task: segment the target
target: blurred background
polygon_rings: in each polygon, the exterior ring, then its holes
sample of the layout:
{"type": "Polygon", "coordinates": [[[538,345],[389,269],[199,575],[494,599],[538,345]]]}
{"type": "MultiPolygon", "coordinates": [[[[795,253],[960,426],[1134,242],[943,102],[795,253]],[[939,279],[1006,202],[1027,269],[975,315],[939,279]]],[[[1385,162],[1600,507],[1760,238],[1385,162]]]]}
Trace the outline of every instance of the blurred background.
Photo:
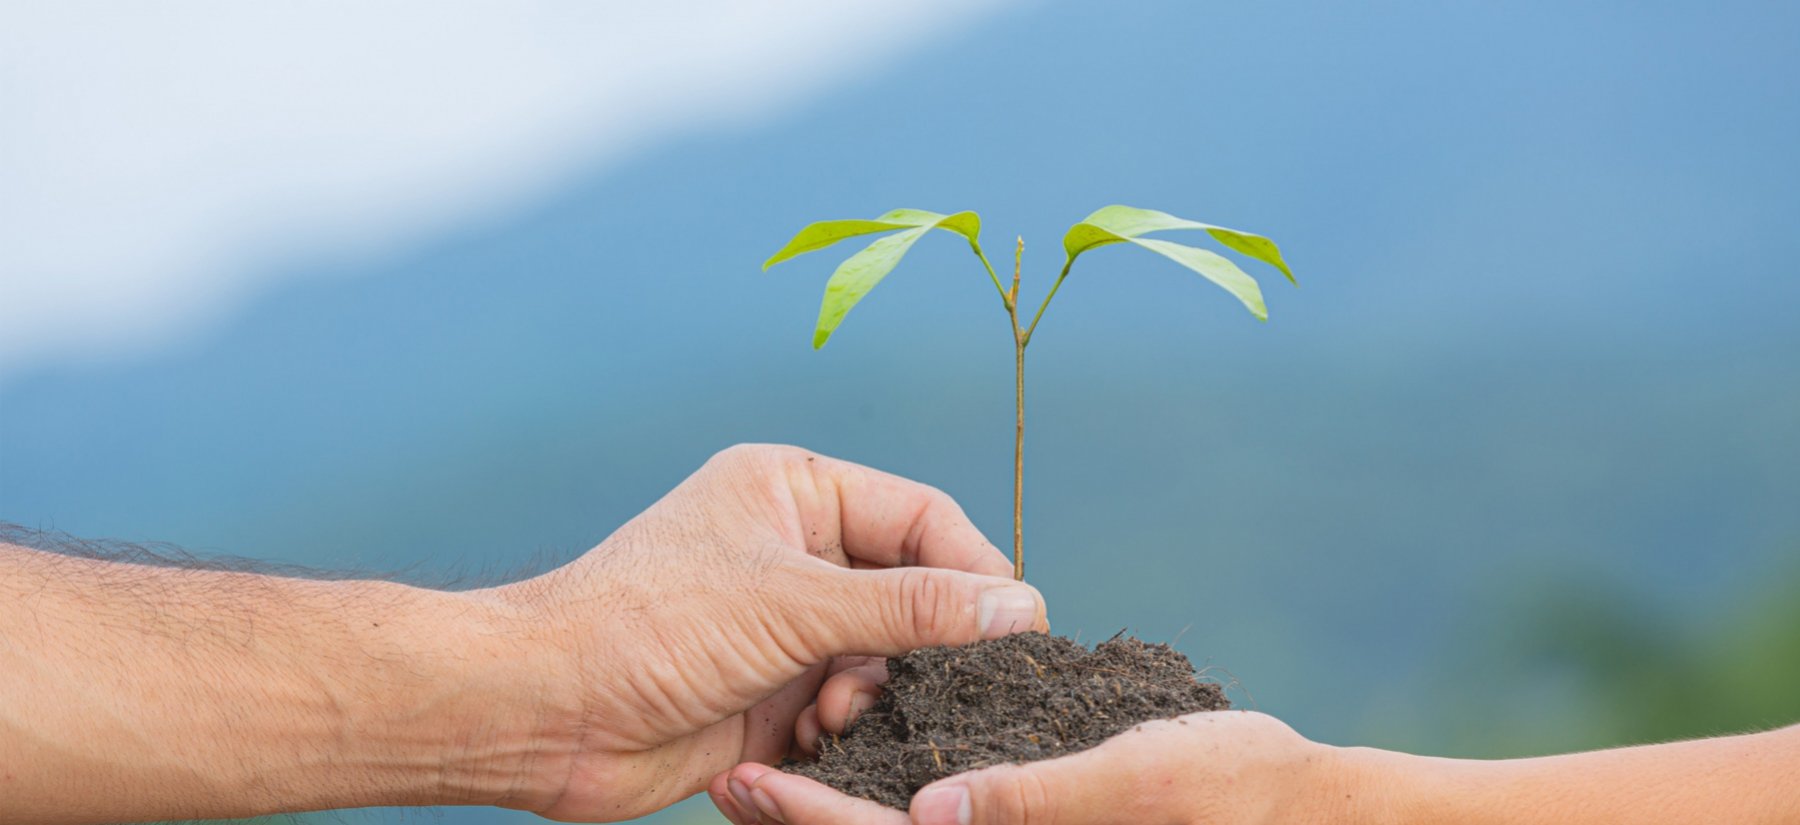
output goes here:
{"type": "MultiPolygon", "coordinates": [[[[820,353],[808,346],[823,282],[849,245],[759,273],[759,263],[807,221],[909,208],[980,211],[991,251],[1025,235],[1025,292],[1034,303],[1060,264],[1060,233],[1099,205],[1127,203],[1271,235],[1282,244],[1302,288],[1257,263],[1272,318],[1260,325],[1219,289],[1156,255],[1114,246],[1082,258],[1031,348],[1026,504],[1030,579],[1048,595],[1058,631],[1095,641],[1123,628],[1176,646],[1235,685],[1236,701],[1280,715],[1312,738],[1452,755],[1509,756],[1723,732],[1800,720],[1800,254],[1800,10],[1785,3],[1195,3],[917,2],[902,6],[804,1],[440,6],[10,3],[0,10],[0,520],[84,536],[171,542],[193,550],[437,581],[552,565],[582,552],[729,443],[789,441],[942,486],[997,540],[1010,524],[1011,338],[985,273],[950,234],[929,235],[820,353]]],[[[527,815],[475,809],[343,813],[356,821],[527,822],[527,815]]],[[[652,818],[661,823],[715,821],[703,801],[652,818]]]]}

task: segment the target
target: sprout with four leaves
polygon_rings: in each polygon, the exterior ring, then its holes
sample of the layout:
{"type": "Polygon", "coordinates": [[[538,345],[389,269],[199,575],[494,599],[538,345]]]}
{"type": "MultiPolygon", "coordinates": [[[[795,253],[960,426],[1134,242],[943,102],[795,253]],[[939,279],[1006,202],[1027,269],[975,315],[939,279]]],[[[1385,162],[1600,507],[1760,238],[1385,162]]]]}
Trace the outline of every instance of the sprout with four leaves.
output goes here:
{"type": "Polygon", "coordinates": [[[1276,267],[1291,282],[1297,282],[1274,242],[1262,236],[1180,218],[1161,212],[1117,205],[1101,208],[1070,228],[1064,237],[1065,263],[1028,325],[1021,325],[1018,302],[1023,240],[1019,238],[1015,251],[1015,265],[1010,288],[1004,286],[979,244],[980,218],[970,211],[946,215],[915,209],[896,209],[873,220],[836,220],[817,222],[806,227],[763,264],[765,268],[851,237],[890,232],[840,264],[827,284],[813,339],[815,349],[823,346],[853,307],[891,271],[914,243],[934,228],[964,236],[990,276],[1011,322],[1015,346],[1016,384],[1013,545],[1014,577],[1023,578],[1022,484],[1023,480],[1024,388],[1024,353],[1048,305],[1081,253],[1110,244],[1131,243],[1167,257],[1229,291],[1260,321],[1268,318],[1259,284],[1224,256],[1203,249],[1143,236],[1151,232],[1180,229],[1203,230],[1226,248],[1276,267]]]}

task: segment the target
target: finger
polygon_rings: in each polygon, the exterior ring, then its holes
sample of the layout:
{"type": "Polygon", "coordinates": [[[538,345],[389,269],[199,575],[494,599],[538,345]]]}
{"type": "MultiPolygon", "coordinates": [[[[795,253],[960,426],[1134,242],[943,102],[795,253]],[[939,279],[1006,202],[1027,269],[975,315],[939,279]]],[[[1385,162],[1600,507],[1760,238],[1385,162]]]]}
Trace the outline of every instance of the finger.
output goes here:
{"type": "Polygon", "coordinates": [[[815,719],[824,731],[842,735],[857,717],[874,705],[888,676],[887,666],[883,663],[878,665],[867,665],[847,670],[828,678],[818,691],[815,719]]]}
{"type": "Polygon", "coordinates": [[[893,567],[914,565],[950,569],[995,576],[1012,576],[1012,563],[973,524],[957,502],[941,490],[906,479],[844,462],[834,462],[820,468],[815,461],[815,472],[836,472],[844,549],[852,559],[893,567]]]}
{"type": "Polygon", "coordinates": [[[846,670],[862,667],[868,665],[877,665],[885,669],[885,661],[884,657],[866,656],[840,656],[834,658],[830,663],[826,672],[827,677],[833,676],[846,670]]]}
{"type": "Polygon", "coordinates": [[[721,770],[735,761],[774,762],[786,755],[794,743],[798,716],[810,707],[823,680],[824,665],[815,665],[763,701],[748,709],[742,716],[744,731],[743,746],[740,754],[720,754],[716,757],[708,756],[709,770],[721,770]]]}
{"type": "Polygon", "coordinates": [[[724,817],[736,825],[756,825],[758,820],[757,812],[746,788],[744,798],[740,803],[733,795],[734,788],[729,784],[730,770],[718,774],[708,785],[707,792],[709,798],[724,817]]]}
{"type": "Polygon", "coordinates": [[[734,448],[725,454],[754,462],[783,483],[794,506],[799,544],[815,555],[826,556],[840,546],[852,562],[861,561],[887,567],[920,565],[998,576],[1011,574],[1012,563],[980,533],[953,499],[933,487],[859,465],[791,447],[758,446],[734,448]]]}
{"type": "Polygon", "coordinates": [[[745,765],[733,770],[733,777],[746,784],[763,822],[776,822],[785,825],[909,825],[907,814],[868,800],[845,795],[811,779],[787,774],[759,765],[745,765]]]}
{"type": "Polygon", "coordinates": [[[1182,776],[1191,735],[1185,732],[1183,720],[1163,720],[1143,724],[1090,750],[1052,760],[990,768],[940,780],[920,790],[909,806],[913,825],[1010,825],[1024,821],[1036,825],[1089,825],[1102,822],[1139,822],[1156,820],[1158,814],[1184,810],[1182,776]]]}
{"type": "Polygon", "coordinates": [[[821,564],[787,566],[784,587],[795,588],[790,597],[776,601],[789,624],[784,633],[804,645],[817,662],[832,656],[854,654],[890,656],[933,645],[958,645],[1024,631],[1047,629],[1042,597],[1032,586],[1002,578],[929,568],[907,568],[877,571],[852,571],[821,564]]]}
{"type": "Polygon", "coordinates": [[[823,733],[818,705],[814,704],[804,709],[795,720],[795,745],[802,755],[809,758],[816,757],[819,751],[819,740],[823,733]]]}

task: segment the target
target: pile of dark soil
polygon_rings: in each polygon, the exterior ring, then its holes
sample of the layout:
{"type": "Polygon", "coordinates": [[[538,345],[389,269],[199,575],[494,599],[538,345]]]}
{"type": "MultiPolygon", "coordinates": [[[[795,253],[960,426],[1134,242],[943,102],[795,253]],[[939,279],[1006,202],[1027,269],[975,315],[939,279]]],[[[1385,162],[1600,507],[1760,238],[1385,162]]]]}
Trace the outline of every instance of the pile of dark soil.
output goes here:
{"type": "Polygon", "coordinates": [[[1186,657],[1165,645],[1115,637],[1090,651],[1067,638],[1029,632],[961,647],[928,648],[888,661],[890,677],[880,701],[855,721],[843,737],[824,736],[818,761],[782,765],[788,772],[810,777],[845,792],[904,810],[917,789],[949,775],[998,764],[1044,760],[1091,748],[1141,722],[1230,707],[1219,685],[1200,682],[1186,657]]]}

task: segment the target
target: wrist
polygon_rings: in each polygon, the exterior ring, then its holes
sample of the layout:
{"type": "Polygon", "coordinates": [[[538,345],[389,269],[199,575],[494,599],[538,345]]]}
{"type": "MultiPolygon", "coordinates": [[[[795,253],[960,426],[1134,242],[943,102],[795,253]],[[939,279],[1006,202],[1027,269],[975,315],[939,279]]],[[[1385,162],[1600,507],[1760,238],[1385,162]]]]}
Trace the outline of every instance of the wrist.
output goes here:
{"type": "Polygon", "coordinates": [[[379,592],[358,596],[383,600],[382,618],[361,622],[355,646],[370,664],[353,698],[339,703],[339,739],[361,752],[341,755],[343,766],[380,765],[396,768],[380,801],[356,804],[411,805],[489,805],[533,809],[549,804],[566,783],[579,713],[568,695],[576,683],[531,615],[488,591],[454,593],[374,583],[379,592]]]}
{"type": "Polygon", "coordinates": [[[1445,821],[1439,817],[1450,813],[1434,807],[1432,790],[1440,780],[1441,767],[1449,761],[1366,747],[1334,748],[1338,779],[1335,787],[1336,815],[1331,821],[1364,825],[1407,825],[1445,821]]]}
{"type": "Polygon", "coordinates": [[[578,747],[583,712],[578,667],[534,605],[496,596],[496,591],[473,591],[465,593],[440,593],[447,626],[456,628],[449,638],[444,670],[448,693],[429,692],[442,706],[444,768],[441,782],[448,798],[442,804],[482,804],[528,810],[547,808],[565,790],[578,747]]]}

